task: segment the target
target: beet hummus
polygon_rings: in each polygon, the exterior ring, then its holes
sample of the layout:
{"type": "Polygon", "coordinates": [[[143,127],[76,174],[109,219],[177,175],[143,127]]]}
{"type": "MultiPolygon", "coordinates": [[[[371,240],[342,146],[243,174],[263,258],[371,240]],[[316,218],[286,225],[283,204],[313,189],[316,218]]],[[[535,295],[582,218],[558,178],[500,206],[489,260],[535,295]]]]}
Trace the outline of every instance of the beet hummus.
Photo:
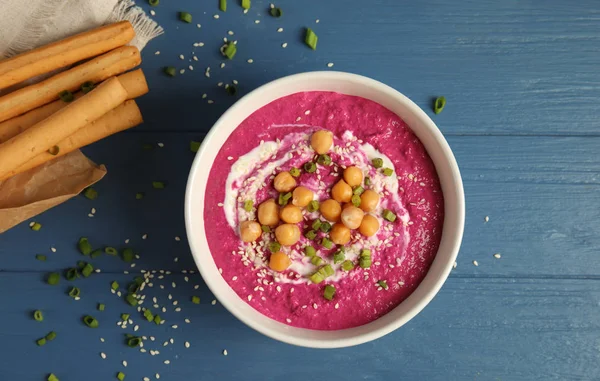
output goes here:
{"type": "Polygon", "coordinates": [[[330,92],[303,92],[277,99],[253,113],[237,127],[220,150],[212,167],[206,192],[204,215],[208,243],[216,265],[229,286],[254,309],[275,320],[292,326],[320,330],[338,330],[366,324],[388,313],[410,295],[424,278],[437,252],[441,237],[444,213],[443,197],[435,167],[422,144],[402,119],[384,107],[367,99],[330,92]]]}

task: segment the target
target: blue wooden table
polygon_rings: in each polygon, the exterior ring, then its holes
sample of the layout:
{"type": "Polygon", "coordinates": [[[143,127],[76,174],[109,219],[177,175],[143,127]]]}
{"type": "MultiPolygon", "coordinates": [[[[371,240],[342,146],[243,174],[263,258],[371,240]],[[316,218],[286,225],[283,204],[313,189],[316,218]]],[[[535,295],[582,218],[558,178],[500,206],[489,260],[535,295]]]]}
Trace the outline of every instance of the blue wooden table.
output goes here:
{"type": "Polygon", "coordinates": [[[80,196],[35,218],[44,228],[34,233],[26,222],[0,236],[0,380],[43,380],[52,371],[63,381],[113,380],[118,370],[126,373],[126,380],[190,380],[600,380],[600,64],[600,2],[594,0],[498,1],[487,0],[443,1],[374,0],[280,1],[284,16],[278,20],[267,15],[268,2],[255,0],[247,14],[232,0],[226,13],[217,11],[217,1],[164,1],[156,9],[155,18],[167,31],[143,50],[143,66],[152,91],[139,100],[146,122],[141,126],[88,147],[84,153],[108,167],[109,173],[96,187],[100,195],[94,202],[80,196]],[[433,117],[453,148],[463,174],[467,204],[466,230],[457,266],[433,303],[407,325],[382,339],[358,347],[336,350],[314,350],[281,344],[250,330],[217,304],[197,273],[185,237],[183,209],[185,181],[194,155],[189,149],[190,140],[200,140],[214,122],[237,98],[228,96],[218,82],[238,81],[240,95],[281,76],[304,71],[336,69],[370,76],[397,88],[430,113],[431,98],[442,94],[449,100],[443,113],[433,117]],[[145,307],[157,304],[166,323],[159,326],[147,322],[110,289],[112,280],[124,287],[143,271],[157,270],[145,291],[145,307]],[[84,259],[102,271],[75,282],[83,294],[78,302],[66,295],[70,284],[63,279],[58,287],[45,284],[44,275],[51,271],[61,271],[84,259]],[[75,249],[79,236],[87,236],[95,246],[131,246],[141,254],[134,267],[115,257],[85,258],[75,249]],[[236,59],[224,62],[218,51],[224,37],[238,40],[236,59]],[[320,36],[318,50],[312,51],[302,44],[303,28],[309,26],[320,36]],[[142,352],[124,345],[125,333],[147,336],[142,352]],[[90,330],[80,321],[87,313],[99,319],[101,327],[90,330]],[[40,348],[34,342],[51,330],[58,338],[40,348]],[[124,329],[117,325],[121,313],[130,313],[135,321],[124,329]],[[189,11],[194,17],[192,25],[177,21],[177,11],[189,11]],[[165,65],[186,71],[172,79],[162,74],[165,65]],[[40,324],[30,317],[33,309],[43,310],[46,318],[40,324]],[[169,182],[164,190],[151,189],[155,180],[169,182]],[[45,262],[36,261],[35,254],[48,255],[45,262]],[[107,305],[103,313],[96,310],[97,302],[107,305]],[[146,192],[144,200],[134,199],[137,192],[146,192]],[[200,296],[201,304],[193,304],[190,297],[200,296]],[[210,79],[203,73],[210,66],[210,79]]]}

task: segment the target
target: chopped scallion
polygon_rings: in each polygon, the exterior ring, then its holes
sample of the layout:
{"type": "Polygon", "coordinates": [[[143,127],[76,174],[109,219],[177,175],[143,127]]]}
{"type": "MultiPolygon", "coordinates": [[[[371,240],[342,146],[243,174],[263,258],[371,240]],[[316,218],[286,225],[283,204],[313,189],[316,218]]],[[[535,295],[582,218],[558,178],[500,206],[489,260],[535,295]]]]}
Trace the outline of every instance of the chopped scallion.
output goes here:
{"type": "Polygon", "coordinates": [[[251,5],[251,0],[242,0],[241,4],[242,8],[246,9],[250,9],[251,5]]]}
{"type": "Polygon", "coordinates": [[[244,210],[248,212],[251,212],[252,210],[254,205],[252,200],[246,200],[244,203],[244,210]]]}
{"type": "Polygon", "coordinates": [[[163,72],[167,75],[171,77],[174,77],[176,75],[176,71],[175,67],[170,66],[163,68],[163,72]]]}
{"type": "Polygon", "coordinates": [[[38,254],[34,257],[38,260],[41,261],[45,261],[47,260],[47,256],[45,255],[38,254]]]}
{"type": "Polygon", "coordinates": [[[324,295],[323,293],[324,298],[331,301],[333,299],[336,292],[336,288],[332,285],[326,285],[324,291],[324,295]]]}
{"type": "Polygon", "coordinates": [[[312,224],[312,229],[317,230],[319,229],[322,224],[322,222],[320,220],[316,219],[312,224]]]}
{"type": "Polygon", "coordinates": [[[135,257],[133,250],[130,248],[124,248],[122,252],[122,258],[125,262],[129,263],[133,261],[135,257]]]}
{"type": "Polygon", "coordinates": [[[220,0],[219,3],[219,9],[224,12],[226,12],[227,8],[227,0],[220,0]]]}
{"type": "Polygon", "coordinates": [[[68,268],[65,273],[65,277],[68,281],[72,281],[79,277],[77,268],[68,268]]]}
{"type": "Polygon", "coordinates": [[[44,320],[42,311],[38,310],[36,310],[33,312],[33,316],[36,321],[41,322],[44,320]]]}
{"type": "Polygon", "coordinates": [[[156,325],[157,325],[161,324],[162,320],[160,316],[161,315],[155,315],[153,320],[156,325]]]}
{"type": "Polygon", "coordinates": [[[41,338],[37,340],[36,339],[36,343],[38,346],[42,346],[46,344],[46,340],[45,338],[41,338]]]}
{"type": "Polygon", "coordinates": [[[47,150],[48,153],[54,156],[58,155],[60,151],[60,147],[56,145],[47,150]]]}
{"type": "Polygon", "coordinates": [[[354,270],[354,264],[353,262],[349,260],[346,260],[342,263],[341,268],[345,271],[351,271],[353,268],[354,270]]]}
{"type": "Polygon", "coordinates": [[[320,266],[322,264],[323,260],[321,257],[314,255],[311,259],[311,263],[316,266],[320,266]]]}
{"type": "Polygon", "coordinates": [[[313,173],[316,172],[317,166],[316,168],[316,164],[313,162],[308,162],[304,164],[304,170],[309,173],[313,173]]]}
{"type": "Polygon", "coordinates": [[[351,198],[351,202],[355,207],[359,207],[361,204],[361,198],[360,196],[355,194],[351,198]]]}
{"type": "Polygon", "coordinates": [[[91,264],[87,263],[83,268],[81,271],[82,275],[85,277],[89,277],[92,273],[94,270],[93,266],[91,264]]]}
{"type": "Polygon", "coordinates": [[[293,167],[289,170],[290,175],[297,178],[298,177],[301,175],[300,169],[293,167]]]}
{"type": "Polygon", "coordinates": [[[368,176],[367,176],[364,178],[364,182],[365,186],[370,186],[371,184],[371,178],[368,176]]]}
{"type": "Polygon", "coordinates": [[[102,249],[97,249],[93,251],[90,255],[91,258],[96,258],[102,255],[103,251],[102,249]]]}
{"type": "Polygon", "coordinates": [[[190,13],[186,12],[179,12],[179,19],[184,22],[189,23],[193,22],[192,21],[192,16],[190,13]]]}
{"type": "Polygon", "coordinates": [[[89,315],[85,315],[87,316],[84,316],[83,321],[88,327],[93,328],[97,328],[99,325],[98,321],[96,319],[89,315]]]}
{"type": "Polygon", "coordinates": [[[148,0],[150,6],[158,6],[159,4],[159,0],[148,0]]]}
{"type": "Polygon", "coordinates": [[[376,158],[372,159],[372,165],[376,168],[381,168],[383,165],[383,159],[379,158],[376,158]]]}
{"type": "Polygon", "coordinates": [[[234,96],[237,94],[238,88],[237,90],[237,85],[233,84],[230,84],[226,86],[225,89],[228,95],[233,96],[234,96]]]}
{"type": "Polygon", "coordinates": [[[60,280],[60,276],[59,273],[54,272],[49,274],[48,273],[47,282],[48,284],[52,285],[56,285],[58,284],[60,280]]]}
{"type": "Polygon", "coordinates": [[[271,229],[269,226],[265,225],[261,225],[261,229],[264,233],[268,233],[272,230],[271,229]]]}
{"type": "Polygon", "coordinates": [[[325,221],[321,223],[320,229],[323,233],[327,233],[331,230],[332,226],[329,222],[325,221]]]}
{"type": "Polygon", "coordinates": [[[314,284],[318,284],[324,280],[324,277],[318,272],[316,272],[309,277],[309,278],[314,284]]]}
{"type": "Polygon", "coordinates": [[[304,249],[305,255],[309,257],[314,257],[316,255],[316,251],[314,247],[310,246],[306,246],[304,249]]]}
{"type": "Polygon", "coordinates": [[[389,288],[387,282],[384,280],[379,280],[377,283],[379,286],[386,290],[389,288]]]}
{"type": "Polygon", "coordinates": [[[390,168],[382,168],[384,169],[382,171],[384,175],[389,177],[390,176],[395,172],[390,168]]]}
{"type": "Polygon", "coordinates": [[[90,255],[92,251],[92,247],[89,241],[86,237],[81,237],[78,242],[78,248],[80,252],[84,255],[90,255]]]}
{"type": "Polygon", "coordinates": [[[111,289],[116,291],[117,290],[119,289],[119,283],[117,281],[113,281],[111,284],[111,289]]]}
{"type": "Polygon", "coordinates": [[[334,264],[338,264],[343,262],[345,259],[345,255],[343,251],[341,250],[339,250],[334,253],[334,264]]]}
{"type": "Polygon", "coordinates": [[[98,197],[98,193],[94,188],[90,187],[88,187],[83,191],[83,195],[90,200],[94,200],[98,197]]]}
{"type": "MultiPolygon", "coordinates": [[[[118,372],[116,378],[120,381],[124,381],[125,377],[125,374],[122,372],[118,372]]],[[[153,0],[149,0],[151,1],[153,0]]],[[[155,0],[157,1],[159,0],[155,0]]]]}
{"type": "Polygon", "coordinates": [[[278,252],[281,248],[281,244],[280,243],[276,241],[273,241],[269,243],[268,246],[269,251],[272,253],[278,252]]]}
{"type": "Polygon", "coordinates": [[[74,298],[79,297],[80,295],[80,289],[76,287],[71,287],[71,289],[68,294],[70,296],[74,298]]]}
{"type": "Polygon", "coordinates": [[[321,245],[326,248],[329,249],[331,249],[333,245],[333,242],[327,238],[325,237],[324,237],[321,242],[321,245]]]}
{"type": "Polygon", "coordinates": [[[192,296],[192,303],[196,304],[200,304],[200,297],[196,296],[192,296]]]}
{"type": "Polygon", "coordinates": [[[388,209],[384,209],[384,210],[382,213],[383,218],[390,222],[394,222],[395,221],[397,217],[395,213],[394,213],[388,209]]]}
{"type": "Polygon", "coordinates": [[[327,154],[322,154],[318,156],[317,162],[322,165],[325,166],[326,166],[330,165],[332,161],[331,157],[327,154]]]}
{"type": "Polygon", "coordinates": [[[166,187],[166,183],[161,181],[153,181],[152,184],[153,188],[156,189],[164,189],[166,187]]]}
{"type": "Polygon", "coordinates": [[[144,198],[145,194],[146,193],[141,192],[136,193],[136,197],[135,195],[136,200],[140,200],[144,198]]]}
{"type": "Polygon", "coordinates": [[[143,314],[146,319],[148,322],[152,322],[154,318],[154,316],[150,310],[148,309],[146,309],[143,314]]]}
{"type": "Polygon", "coordinates": [[[305,237],[310,240],[312,240],[316,238],[317,233],[313,230],[310,230],[305,233],[305,237]]]}
{"type": "Polygon", "coordinates": [[[361,186],[356,186],[355,188],[354,186],[353,193],[354,195],[358,195],[358,196],[362,195],[363,192],[364,194],[365,189],[361,186]]]}
{"type": "Polygon", "coordinates": [[[53,374],[49,374],[47,378],[47,381],[59,381],[58,377],[53,374]]]}
{"type": "Polygon", "coordinates": [[[236,45],[232,42],[230,42],[224,47],[223,51],[223,55],[227,57],[229,60],[233,59],[236,54],[237,50],[237,49],[236,45]]]}
{"type": "Polygon", "coordinates": [[[316,50],[317,45],[318,41],[318,37],[314,32],[312,29],[308,28],[306,30],[305,38],[305,42],[311,49],[316,50]]]}
{"type": "Polygon", "coordinates": [[[434,104],[434,113],[437,114],[441,113],[445,106],[446,102],[446,98],[443,96],[436,98],[434,104]]]}
{"type": "Polygon", "coordinates": [[[126,299],[127,303],[134,307],[138,305],[138,301],[137,300],[133,294],[127,294],[126,299]]]}
{"type": "Polygon", "coordinates": [[[36,231],[37,231],[41,230],[42,226],[40,223],[36,222],[31,225],[31,230],[36,231]]]}
{"type": "Polygon", "coordinates": [[[195,141],[190,141],[190,151],[195,153],[198,152],[199,149],[201,145],[201,142],[195,141]]]}
{"type": "Polygon", "coordinates": [[[52,331],[48,333],[45,337],[46,340],[49,341],[53,341],[56,337],[57,336],[56,332],[52,331]]]}
{"type": "Polygon", "coordinates": [[[281,17],[283,13],[281,9],[276,7],[272,8],[271,8],[269,12],[270,12],[270,15],[277,18],[281,17]]]}
{"type": "Polygon", "coordinates": [[[307,207],[307,210],[312,213],[313,212],[317,212],[315,211],[319,210],[319,203],[317,200],[313,200],[311,201],[310,201],[307,207]]]}
{"type": "Polygon", "coordinates": [[[100,302],[97,306],[98,311],[104,311],[105,309],[105,304],[101,303],[100,302]]]}
{"type": "Polygon", "coordinates": [[[112,247],[105,247],[104,252],[109,255],[113,255],[114,256],[118,254],[118,250],[116,248],[112,247]]]}
{"type": "Polygon", "coordinates": [[[121,316],[122,321],[126,321],[130,318],[130,314],[124,313],[122,313],[121,316]]]}

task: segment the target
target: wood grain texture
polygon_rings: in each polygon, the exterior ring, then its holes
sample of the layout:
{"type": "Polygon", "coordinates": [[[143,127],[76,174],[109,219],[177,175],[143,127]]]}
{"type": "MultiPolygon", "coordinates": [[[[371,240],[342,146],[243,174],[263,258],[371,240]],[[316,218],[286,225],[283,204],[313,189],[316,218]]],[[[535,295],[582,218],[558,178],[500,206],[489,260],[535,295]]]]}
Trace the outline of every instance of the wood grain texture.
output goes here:
{"type": "Polygon", "coordinates": [[[600,380],[597,361],[600,338],[600,261],[600,174],[600,70],[600,3],[596,1],[514,1],[470,0],[455,2],[436,0],[309,1],[280,3],[285,15],[279,20],[266,15],[269,2],[256,0],[246,16],[232,0],[226,13],[218,12],[216,3],[162,1],[154,17],[167,31],[143,51],[143,66],[151,91],[139,101],[146,122],[135,130],[117,135],[84,149],[91,158],[108,166],[108,176],[94,187],[100,192],[96,202],[78,197],[35,218],[44,228],[35,233],[24,224],[0,236],[0,340],[6,350],[0,362],[0,380],[41,380],[47,372],[55,372],[62,381],[109,380],[121,369],[129,380],[155,379],[155,372],[164,380],[307,380],[323,373],[329,380],[600,380]],[[341,70],[371,76],[403,92],[429,113],[448,139],[460,165],[466,190],[467,214],[465,234],[456,269],[432,303],[405,327],[375,342],[352,348],[324,351],[297,348],[275,342],[244,326],[221,306],[209,304],[212,297],[197,274],[180,274],[195,267],[186,241],[183,214],[183,194],[192,157],[188,141],[201,139],[214,122],[239,97],[229,97],[219,84],[238,80],[240,96],[280,76],[311,70],[341,70]],[[157,338],[144,348],[161,350],[154,358],[123,345],[124,330],[115,325],[119,315],[131,309],[108,290],[113,279],[125,284],[140,269],[161,269],[175,272],[148,290],[147,304],[155,295],[160,305],[171,303],[164,315],[170,323],[159,327],[135,317],[140,333],[157,338]],[[94,246],[131,246],[141,254],[134,267],[108,255],[90,261],[103,272],[75,283],[83,291],[79,302],[66,296],[68,281],[53,288],[43,283],[44,273],[70,267],[83,258],[75,249],[78,237],[87,235],[94,246]],[[235,60],[223,60],[218,51],[224,37],[239,41],[235,60]],[[319,36],[319,48],[314,52],[302,44],[303,29],[309,25],[319,36]],[[445,94],[449,103],[442,114],[433,115],[430,109],[432,97],[445,94]],[[59,333],[56,341],[38,349],[33,341],[51,329],[59,333]],[[100,319],[101,327],[94,331],[80,324],[81,315],[90,313],[100,319]],[[37,307],[47,312],[44,323],[33,322],[28,313],[37,307]],[[178,23],[176,15],[181,9],[193,14],[193,24],[178,23]],[[179,74],[173,79],[162,74],[163,66],[175,66],[179,74]],[[168,182],[164,190],[151,189],[155,180],[168,182]],[[167,294],[179,301],[182,312],[176,312],[167,294]],[[96,302],[107,303],[106,312],[95,311],[96,302]],[[48,255],[46,263],[34,260],[35,253],[48,255]],[[190,304],[192,294],[201,296],[201,305],[190,304]],[[144,200],[134,200],[137,192],[146,192],[144,200]],[[154,143],[154,150],[143,150],[144,143],[154,143]],[[175,345],[161,346],[170,337],[175,345]],[[210,79],[203,73],[211,66],[210,79]]]}
{"type": "MultiPolygon", "coordinates": [[[[597,154],[600,138],[512,137],[452,137],[448,139],[461,168],[465,186],[467,205],[465,236],[454,274],[459,276],[496,277],[599,277],[600,263],[596,260],[600,247],[600,208],[589,207],[600,203],[600,185],[598,179],[600,160],[597,154]],[[494,259],[494,253],[501,253],[503,259],[494,259]],[[528,156],[520,155],[518,150],[527,150],[528,156]],[[472,260],[478,260],[480,267],[472,266],[472,260]],[[490,221],[485,224],[484,217],[489,215],[490,221]]],[[[92,158],[106,165],[109,171],[106,180],[94,186],[101,194],[95,202],[79,197],[36,218],[45,227],[35,234],[24,224],[0,236],[0,257],[12,255],[12,260],[0,262],[0,268],[12,270],[30,270],[34,253],[48,253],[52,244],[62,251],[72,252],[76,250],[75,243],[80,236],[87,236],[97,245],[125,246],[124,241],[129,238],[132,246],[149,255],[145,258],[144,267],[176,270],[194,267],[185,238],[183,214],[183,199],[188,171],[194,156],[189,150],[189,141],[202,139],[202,134],[187,133],[175,134],[133,132],[113,136],[85,149],[92,158]],[[165,190],[152,190],[151,181],[167,181],[165,190]],[[146,192],[144,200],[135,200],[136,192],[146,192]],[[143,150],[144,143],[154,144],[154,150],[143,150]],[[92,207],[97,210],[94,218],[87,217],[92,207]],[[70,225],[65,229],[64,221],[78,221],[70,225]],[[33,236],[36,240],[23,246],[33,236]],[[149,235],[145,241],[140,238],[145,234],[149,235]]],[[[106,271],[123,271],[124,263],[108,261],[106,271]]]]}
{"type": "MultiPolygon", "coordinates": [[[[0,373],[4,379],[34,381],[42,379],[20,360],[24,354],[29,363],[41,372],[54,372],[63,380],[111,380],[118,370],[125,372],[128,379],[137,380],[159,373],[162,380],[253,380],[310,379],[315,374],[326,370],[331,380],[545,380],[591,380],[600,378],[600,370],[593,365],[597,358],[597,344],[600,339],[600,324],[597,320],[597,306],[600,301],[600,285],[599,281],[571,280],[450,279],[436,298],[419,316],[404,327],[380,340],[357,347],[328,351],[300,348],[276,342],[253,331],[238,321],[219,304],[211,305],[212,296],[196,274],[186,283],[183,274],[171,275],[162,280],[154,279],[154,287],[146,289],[146,306],[150,308],[153,296],[169,310],[161,314],[168,322],[160,326],[144,321],[142,316],[115,295],[110,293],[110,283],[115,280],[124,285],[134,276],[99,273],[72,283],[81,289],[81,301],[75,301],[66,295],[69,281],[54,287],[41,283],[39,273],[0,273],[0,289],[7,290],[21,283],[19,294],[28,303],[15,304],[11,293],[0,293],[0,314],[5,330],[2,334],[3,342],[12,349],[4,354],[0,373]],[[144,349],[161,351],[155,357],[123,345],[125,332],[156,338],[144,343],[144,349]],[[36,347],[34,341],[50,330],[56,331],[57,339],[43,347],[36,347]],[[100,326],[96,329],[87,328],[80,320],[84,314],[91,314],[99,320],[100,326]],[[130,313],[134,323],[124,330],[116,325],[121,313],[130,313]],[[41,309],[46,316],[40,324],[27,315],[33,309],[41,309]],[[97,301],[107,304],[104,312],[95,311],[97,301]],[[191,304],[191,295],[201,296],[201,305],[191,304]],[[177,300],[181,311],[176,313],[172,300],[177,300]],[[175,343],[163,346],[172,337],[175,343]],[[124,359],[129,363],[125,369],[121,364],[124,359]],[[135,324],[141,328],[136,332],[132,331],[135,324]],[[105,353],[107,358],[102,360],[99,353],[105,353]],[[192,289],[195,284],[200,284],[199,290],[192,289]],[[221,355],[225,348],[228,356],[221,355]],[[183,346],[188,340],[190,348],[183,346]]],[[[73,262],[79,257],[71,255],[73,262]]]]}

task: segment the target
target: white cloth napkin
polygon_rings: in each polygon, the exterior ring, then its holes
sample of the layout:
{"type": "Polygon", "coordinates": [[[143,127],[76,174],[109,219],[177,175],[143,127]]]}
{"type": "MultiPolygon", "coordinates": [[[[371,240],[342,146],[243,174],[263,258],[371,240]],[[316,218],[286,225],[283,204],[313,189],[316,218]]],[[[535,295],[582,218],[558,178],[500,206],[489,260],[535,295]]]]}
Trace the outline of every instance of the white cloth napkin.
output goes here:
{"type": "Polygon", "coordinates": [[[129,44],[135,46],[142,50],[148,41],[163,33],[163,29],[154,21],[147,16],[143,10],[135,5],[133,0],[0,0],[0,58],[6,58],[40,46],[104,24],[125,20],[130,20],[136,33],[136,38],[129,44]]]}

